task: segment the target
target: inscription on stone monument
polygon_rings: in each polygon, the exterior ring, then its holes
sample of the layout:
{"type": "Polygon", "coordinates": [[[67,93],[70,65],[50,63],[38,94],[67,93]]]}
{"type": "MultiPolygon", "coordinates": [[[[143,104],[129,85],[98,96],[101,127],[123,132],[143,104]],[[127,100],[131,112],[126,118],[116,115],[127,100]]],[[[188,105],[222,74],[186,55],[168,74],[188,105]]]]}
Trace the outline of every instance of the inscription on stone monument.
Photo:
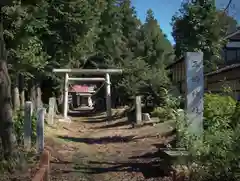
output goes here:
{"type": "Polygon", "coordinates": [[[189,123],[189,131],[195,134],[201,134],[201,133],[203,129],[203,106],[204,84],[203,63],[203,53],[201,52],[187,52],[186,55],[185,59],[186,73],[186,109],[187,119],[189,123]]]}

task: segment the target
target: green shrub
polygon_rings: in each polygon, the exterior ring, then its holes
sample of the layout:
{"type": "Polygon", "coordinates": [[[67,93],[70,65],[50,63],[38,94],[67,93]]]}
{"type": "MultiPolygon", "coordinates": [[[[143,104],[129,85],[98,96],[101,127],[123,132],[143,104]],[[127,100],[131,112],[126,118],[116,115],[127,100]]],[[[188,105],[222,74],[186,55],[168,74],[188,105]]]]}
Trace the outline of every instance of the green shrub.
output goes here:
{"type": "Polygon", "coordinates": [[[236,105],[234,113],[232,118],[232,122],[231,123],[233,124],[231,124],[233,127],[237,125],[240,121],[240,102],[238,101],[236,105]]]}
{"type": "Polygon", "coordinates": [[[232,97],[228,96],[223,96],[219,94],[205,94],[204,97],[204,128],[205,128],[212,125],[213,123],[215,126],[215,123],[220,125],[225,126],[227,125],[231,119],[230,119],[233,115],[235,111],[236,103],[236,102],[232,97]]]}
{"type": "Polygon", "coordinates": [[[174,111],[174,109],[166,107],[158,107],[154,109],[152,113],[151,111],[151,116],[156,117],[157,117],[161,120],[159,121],[174,120],[176,119],[174,111]]]}
{"type": "Polygon", "coordinates": [[[186,120],[182,119],[177,119],[178,136],[180,134],[180,140],[179,145],[184,146],[188,149],[190,155],[186,161],[189,169],[192,171],[192,180],[201,181],[216,181],[220,180],[231,181],[238,180],[240,179],[239,175],[239,163],[240,155],[239,151],[240,147],[240,123],[236,122],[235,126],[230,126],[234,116],[233,115],[235,111],[236,103],[231,97],[226,96],[222,96],[215,94],[206,94],[205,97],[204,114],[205,118],[204,123],[205,126],[203,134],[200,136],[195,136],[190,133],[187,128],[186,120]]]}
{"type": "MultiPolygon", "coordinates": [[[[14,129],[18,145],[19,144],[23,144],[24,136],[24,117],[21,112],[22,111],[18,111],[14,113],[13,122],[14,120],[14,129]]],[[[32,116],[32,133],[31,137],[33,145],[36,141],[36,116],[34,113],[32,116]]]]}
{"type": "Polygon", "coordinates": [[[151,116],[156,117],[157,117],[161,120],[159,121],[172,120],[176,120],[176,111],[179,107],[181,99],[181,97],[175,97],[170,94],[166,89],[164,89],[165,93],[165,104],[164,106],[153,108],[155,109],[151,112],[151,116]]]}

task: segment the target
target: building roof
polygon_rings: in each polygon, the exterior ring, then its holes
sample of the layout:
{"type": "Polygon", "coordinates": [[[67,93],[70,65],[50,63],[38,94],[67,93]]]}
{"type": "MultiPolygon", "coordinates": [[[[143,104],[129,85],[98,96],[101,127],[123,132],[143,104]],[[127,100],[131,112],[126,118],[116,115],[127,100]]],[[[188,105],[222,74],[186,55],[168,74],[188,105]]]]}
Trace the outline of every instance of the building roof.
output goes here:
{"type": "Polygon", "coordinates": [[[178,59],[172,63],[167,66],[166,69],[168,69],[181,62],[184,61],[184,57],[182,55],[182,57],[178,59]]]}
{"type": "Polygon", "coordinates": [[[74,85],[69,88],[69,92],[85,93],[94,92],[94,86],[79,85],[74,85]]]}
{"type": "Polygon", "coordinates": [[[225,38],[230,38],[238,34],[239,32],[240,34],[240,27],[238,27],[237,30],[227,35],[225,38]]]}
{"type": "Polygon", "coordinates": [[[205,74],[205,76],[210,76],[215,75],[220,73],[229,71],[236,68],[240,68],[240,63],[236,64],[234,64],[227,66],[224,67],[212,72],[205,74]]]}

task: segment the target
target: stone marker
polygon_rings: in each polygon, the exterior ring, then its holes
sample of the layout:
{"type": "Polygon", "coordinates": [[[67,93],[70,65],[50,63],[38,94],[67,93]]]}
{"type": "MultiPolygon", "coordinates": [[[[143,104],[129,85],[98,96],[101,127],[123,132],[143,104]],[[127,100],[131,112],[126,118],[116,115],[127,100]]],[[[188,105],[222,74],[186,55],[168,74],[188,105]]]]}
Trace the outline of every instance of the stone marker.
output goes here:
{"type": "Polygon", "coordinates": [[[32,118],[33,106],[31,101],[27,101],[25,104],[24,119],[24,147],[26,150],[30,150],[31,148],[31,142],[32,126],[32,118]]]}
{"type": "Polygon", "coordinates": [[[45,108],[39,108],[37,112],[37,126],[36,124],[37,130],[37,141],[36,139],[37,149],[38,153],[41,153],[44,149],[44,120],[45,112],[45,108]]]}
{"type": "Polygon", "coordinates": [[[55,105],[56,107],[56,101],[55,97],[51,97],[49,100],[49,103],[48,116],[47,120],[48,124],[53,125],[54,123],[55,109],[56,111],[55,105]]]}
{"type": "Polygon", "coordinates": [[[136,124],[141,124],[142,122],[142,113],[141,100],[141,96],[136,96],[135,101],[136,115],[136,124]]]}
{"type": "MultiPolygon", "coordinates": [[[[13,93],[14,91],[13,96],[13,103],[14,111],[18,111],[20,108],[20,99],[19,88],[16,86],[15,88],[14,86],[13,93]]],[[[18,85],[18,75],[16,79],[17,83],[15,84],[18,85]]]]}
{"type": "Polygon", "coordinates": [[[203,103],[204,85],[203,64],[203,53],[201,52],[187,52],[186,55],[185,59],[186,73],[186,112],[187,120],[189,124],[189,131],[192,133],[197,135],[202,133],[203,129],[203,103]]]}
{"type": "Polygon", "coordinates": [[[146,122],[148,122],[152,121],[149,113],[142,113],[142,120],[146,122]]]}

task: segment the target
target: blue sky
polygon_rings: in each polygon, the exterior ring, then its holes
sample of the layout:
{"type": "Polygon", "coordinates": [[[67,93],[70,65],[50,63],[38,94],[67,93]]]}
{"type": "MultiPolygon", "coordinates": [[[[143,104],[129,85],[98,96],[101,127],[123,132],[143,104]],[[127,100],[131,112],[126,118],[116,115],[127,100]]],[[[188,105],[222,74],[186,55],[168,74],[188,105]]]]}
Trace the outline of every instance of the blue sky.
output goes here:
{"type": "Polygon", "coordinates": [[[146,15],[147,10],[151,8],[153,10],[155,17],[158,21],[162,30],[167,36],[170,41],[173,42],[173,39],[171,35],[172,28],[170,24],[172,16],[177,12],[181,4],[181,0],[132,0],[132,3],[133,5],[136,9],[138,17],[142,20],[140,21],[145,21],[146,15]]]}
{"type": "MultiPolygon", "coordinates": [[[[172,16],[177,12],[181,5],[182,0],[132,0],[132,5],[136,8],[137,14],[141,21],[144,22],[145,20],[147,10],[151,8],[153,10],[155,17],[158,21],[160,25],[161,28],[171,42],[174,43],[174,41],[171,35],[172,28],[170,24],[171,22],[172,16]]],[[[239,21],[240,17],[240,13],[236,13],[240,11],[240,0],[233,0],[233,4],[234,3],[231,7],[231,12],[230,14],[237,18],[239,21]]],[[[217,7],[221,8],[225,7],[228,1],[229,0],[217,0],[217,7]]]]}

